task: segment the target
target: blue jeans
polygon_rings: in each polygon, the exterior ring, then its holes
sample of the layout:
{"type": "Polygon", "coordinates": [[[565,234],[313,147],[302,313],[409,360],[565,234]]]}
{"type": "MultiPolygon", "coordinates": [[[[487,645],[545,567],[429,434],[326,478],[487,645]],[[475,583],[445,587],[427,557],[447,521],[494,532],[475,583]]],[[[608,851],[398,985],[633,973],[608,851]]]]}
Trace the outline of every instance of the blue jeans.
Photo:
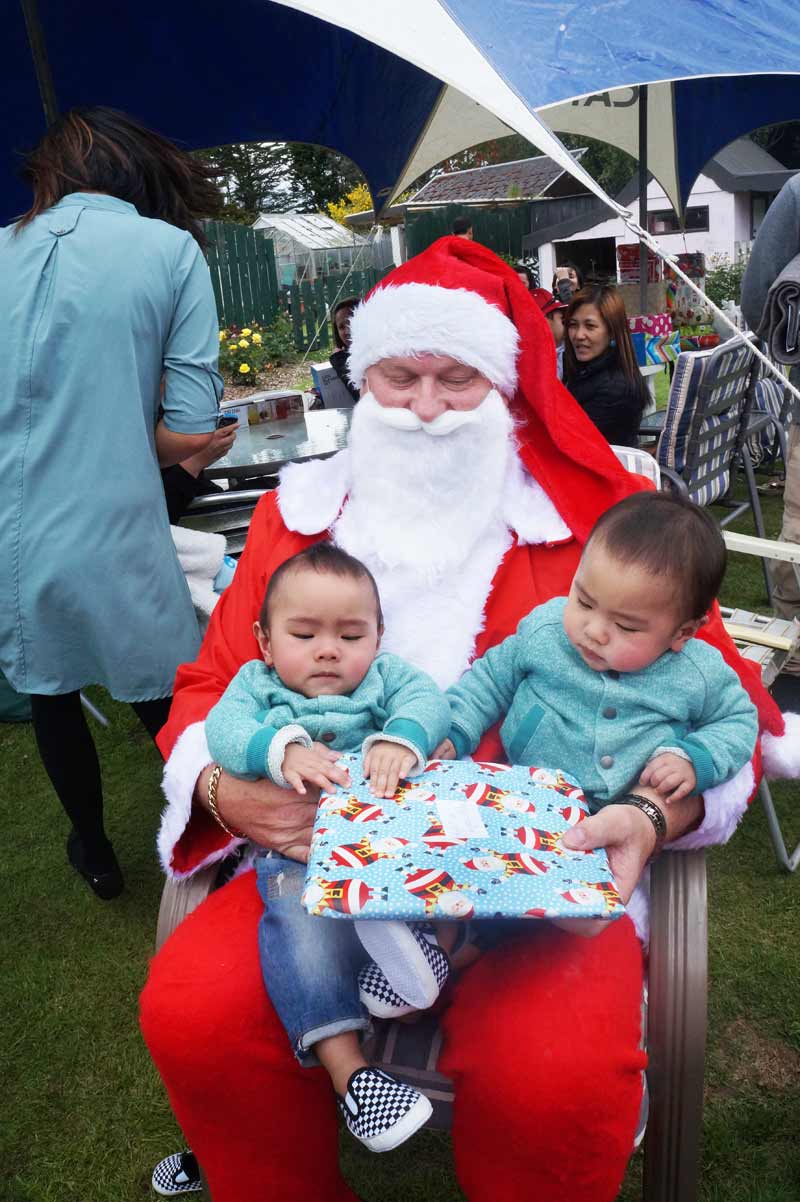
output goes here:
{"type": "Polygon", "coordinates": [[[305,865],[267,851],[256,859],[257,884],[264,908],[258,931],[259,953],[264,982],[273,1005],[287,1033],[298,1061],[308,1067],[319,1064],[311,1049],[319,1040],[351,1030],[369,1031],[371,1023],[359,999],[358,973],[369,957],[357,938],[353,921],[312,917],[300,903],[306,871],[305,865]]]}

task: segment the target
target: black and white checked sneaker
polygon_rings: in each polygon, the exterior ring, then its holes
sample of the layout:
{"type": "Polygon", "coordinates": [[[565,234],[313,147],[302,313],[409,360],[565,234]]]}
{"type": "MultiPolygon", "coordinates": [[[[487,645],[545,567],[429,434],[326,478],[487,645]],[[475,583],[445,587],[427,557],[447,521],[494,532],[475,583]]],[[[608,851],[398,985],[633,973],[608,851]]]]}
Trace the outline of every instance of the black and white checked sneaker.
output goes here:
{"type": "Polygon", "coordinates": [[[389,1017],[397,1015],[395,999],[408,1007],[403,1013],[431,1007],[444,986],[450,971],[448,957],[438,945],[435,932],[428,924],[407,924],[394,921],[380,922],[356,921],[356,928],[359,939],[373,962],[358,975],[362,1003],[374,1016],[389,1017]],[[376,967],[383,980],[370,970],[376,967]],[[380,1006],[380,1010],[373,1009],[373,1004],[380,1006]]]}
{"type": "Polygon", "coordinates": [[[410,1137],[425,1123],[432,1113],[431,1103],[423,1094],[377,1068],[365,1067],[351,1074],[344,1098],[338,1097],[338,1103],[349,1131],[373,1152],[382,1152],[394,1149],[410,1137]]]}
{"type": "Polygon", "coordinates": [[[202,1191],[202,1183],[196,1158],[189,1149],[182,1152],[171,1155],[160,1161],[155,1167],[152,1175],[151,1184],[154,1191],[160,1195],[170,1197],[202,1191]]]}

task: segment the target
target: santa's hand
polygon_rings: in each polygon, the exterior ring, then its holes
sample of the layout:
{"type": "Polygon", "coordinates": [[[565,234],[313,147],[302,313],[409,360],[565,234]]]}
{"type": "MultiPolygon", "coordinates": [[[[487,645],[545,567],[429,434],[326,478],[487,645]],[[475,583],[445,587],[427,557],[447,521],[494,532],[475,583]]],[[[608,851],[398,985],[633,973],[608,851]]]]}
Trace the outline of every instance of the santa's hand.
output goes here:
{"type": "Polygon", "coordinates": [[[370,778],[372,795],[377,797],[390,798],[394,796],[400,778],[406,775],[417,763],[417,755],[408,748],[388,740],[380,740],[371,744],[364,759],[363,770],[365,778],[370,778]]]}
{"type": "Polygon", "coordinates": [[[339,754],[318,743],[312,743],[311,747],[296,743],[291,743],[285,748],[282,766],[282,773],[290,788],[303,796],[306,792],[304,781],[330,792],[334,792],[337,786],[347,786],[349,782],[349,775],[346,769],[336,766],[339,754]]]}
{"type": "Polygon", "coordinates": [[[649,761],[639,779],[639,785],[655,788],[662,799],[668,803],[677,801],[694,793],[697,783],[696,773],[691,762],[673,753],[663,752],[649,761]]]}
{"type": "MultiPolygon", "coordinates": [[[[307,861],[319,795],[319,789],[309,787],[303,796],[265,779],[250,781],[241,780],[222,772],[217,783],[216,802],[218,811],[226,825],[233,831],[261,846],[302,862],[307,861]]],[[[208,784],[214,767],[213,763],[203,770],[197,780],[193,799],[196,806],[208,811],[208,784]]]]}
{"type": "Polygon", "coordinates": [[[651,819],[635,806],[610,804],[601,809],[598,813],[573,826],[562,836],[562,847],[574,850],[585,851],[605,847],[617,889],[624,903],[628,902],[655,847],[656,833],[651,819]]]}
{"type": "Polygon", "coordinates": [[[450,738],[445,738],[435,749],[432,754],[431,758],[437,760],[443,759],[446,760],[454,760],[458,758],[455,746],[450,738]]]}

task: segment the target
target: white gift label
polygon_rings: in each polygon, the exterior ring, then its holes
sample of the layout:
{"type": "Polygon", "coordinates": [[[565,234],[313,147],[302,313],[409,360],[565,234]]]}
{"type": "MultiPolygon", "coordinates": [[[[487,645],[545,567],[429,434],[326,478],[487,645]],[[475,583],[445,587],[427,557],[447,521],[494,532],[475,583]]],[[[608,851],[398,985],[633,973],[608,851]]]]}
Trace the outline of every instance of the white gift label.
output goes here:
{"type": "Polygon", "coordinates": [[[445,833],[449,838],[469,838],[486,837],[488,833],[480,815],[477,805],[469,799],[463,798],[439,798],[436,803],[440,820],[445,833]]]}

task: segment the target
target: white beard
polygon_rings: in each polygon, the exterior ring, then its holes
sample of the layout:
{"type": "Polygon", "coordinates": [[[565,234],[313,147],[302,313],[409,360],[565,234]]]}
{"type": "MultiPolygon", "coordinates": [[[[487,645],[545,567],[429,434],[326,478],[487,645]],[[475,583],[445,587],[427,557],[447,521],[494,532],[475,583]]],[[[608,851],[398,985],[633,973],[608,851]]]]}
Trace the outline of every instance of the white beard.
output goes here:
{"type": "Polygon", "coordinates": [[[453,567],[463,565],[484,532],[500,514],[504,486],[516,448],[513,441],[513,421],[501,396],[493,389],[479,407],[463,415],[469,421],[447,434],[432,437],[422,430],[399,430],[392,424],[397,411],[383,409],[370,393],[363,395],[353,414],[349,442],[351,457],[351,481],[349,500],[335,528],[336,541],[357,557],[368,557],[390,569],[411,568],[433,581],[446,575],[453,567]]]}
{"type": "Polygon", "coordinates": [[[386,624],[382,647],[425,669],[443,688],[457,680],[470,663],[493,576],[512,540],[503,512],[504,485],[516,458],[513,421],[500,395],[494,389],[471,415],[472,421],[436,438],[420,430],[397,430],[383,421],[381,408],[370,394],[363,395],[355,409],[350,433],[351,481],[348,499],[332,530],[334,542],[367,564],[378,582],[386,624]]]}

